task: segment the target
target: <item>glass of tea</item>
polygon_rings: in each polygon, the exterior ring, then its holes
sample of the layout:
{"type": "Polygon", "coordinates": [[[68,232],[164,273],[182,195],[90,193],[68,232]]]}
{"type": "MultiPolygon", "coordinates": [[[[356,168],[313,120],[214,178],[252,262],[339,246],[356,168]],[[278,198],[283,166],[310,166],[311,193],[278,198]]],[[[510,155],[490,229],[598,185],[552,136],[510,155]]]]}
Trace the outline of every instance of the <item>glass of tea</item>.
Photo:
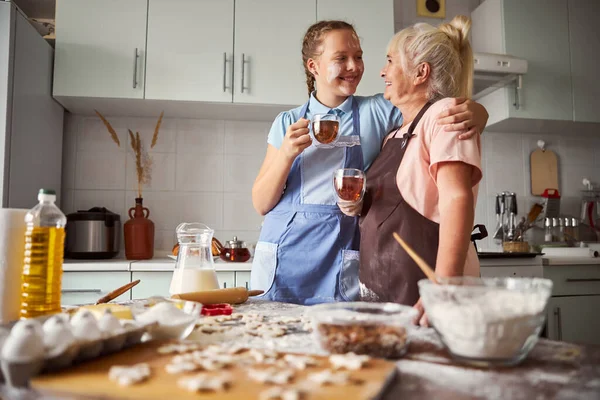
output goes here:
{"type": "Polygon", "coordinates": [[[366,186],[366,178],[364,173],[362,170],[350,168],[344,168],[342,169],[337,169],[334,173],[333,182],[335,194],[338,202],[343,203],[355,203],[361,201],[364,195],[366,186]]]}
{"type": "Polygon", "coordinates": [[[323,145],[332,144],[336,142],[338,138],[338,133],[340,124],[340,120],[338,116],[334,114],[316,114],[312,117],[311,124],[311,130],[310,128],[311,138],[315,141],[315,145],[323,145]]]}

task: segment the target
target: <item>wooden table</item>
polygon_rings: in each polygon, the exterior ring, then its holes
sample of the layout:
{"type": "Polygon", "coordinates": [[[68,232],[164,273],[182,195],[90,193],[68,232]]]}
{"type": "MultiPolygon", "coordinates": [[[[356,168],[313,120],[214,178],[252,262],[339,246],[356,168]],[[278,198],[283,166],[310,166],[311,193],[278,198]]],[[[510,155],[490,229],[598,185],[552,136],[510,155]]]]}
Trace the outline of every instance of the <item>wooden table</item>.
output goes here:
{"type": "MultiPolygon", "coordinates": [[[[411,337],[411,343],[408,354],[397,362],[398,377],[382,398],[386,400],[407,399],[442,399],[446,400],[465,399],[537,399],[600,399],[600,346],[583,346],[541,339],[523,363],[516,367],[497,369],[481,369],[465,367],[452,361],[433,330],[420,328],[411,337]]],[[[266,341],[260,338],[250,339],[234,331],[224,335],[194,336],[204,342],[225,343],[238,343],[242,340],[247,347],[269,347],[283,351],[317,354],[326,354],[310,334],[294,334],[266,341]]],[[[301,316],[308,307],[282,303],[266,302],[255,299],[236,307],[236,311],[244,313],[260,313],[268,316],[301,316]]],[[[28,392],[23,399],[41,398],[34,393],[28,392]]],[[[4,387],[0,392],[0,398],[15,398],[7,395],[4,387]]]]}

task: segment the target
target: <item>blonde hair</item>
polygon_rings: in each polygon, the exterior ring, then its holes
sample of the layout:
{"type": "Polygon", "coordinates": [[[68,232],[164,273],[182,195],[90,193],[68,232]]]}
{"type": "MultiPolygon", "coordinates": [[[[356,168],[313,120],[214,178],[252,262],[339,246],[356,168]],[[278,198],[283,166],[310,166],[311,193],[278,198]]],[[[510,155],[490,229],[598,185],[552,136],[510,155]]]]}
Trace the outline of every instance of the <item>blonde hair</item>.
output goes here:
{"type": "Polygon", "coordinates": [[[473,84],[473,53],[468,37],[471,26],[471,20],[464,16],[456,16],[451,22],[442,24],[437,28],[425,23],[418,23],[399,32],[391,39],[387,50],[388,54],[399,52],[402,67],[407,74],[413,74],[421,63],[428,63],[431,71],[428,83],[428,100],[433,101],[446,97],[471,97],[473,84]]]}
{"type": "Polygon", "coordinates": [[[359,40],[353,25],[344,21],[336,20],[323,20],[325,21],[320,21],[310,26],[305,34],[302,45],[302,59],[305,71],[307,87],[309,96],[315,89],[315,79],[313,75],[307,67],[307,62],[310,58],[314,59],[321,55],[322,51],[320,49],[326,34],[333,31],[340,30],[347,30],[351,31],[356,40],[359,40]]]}

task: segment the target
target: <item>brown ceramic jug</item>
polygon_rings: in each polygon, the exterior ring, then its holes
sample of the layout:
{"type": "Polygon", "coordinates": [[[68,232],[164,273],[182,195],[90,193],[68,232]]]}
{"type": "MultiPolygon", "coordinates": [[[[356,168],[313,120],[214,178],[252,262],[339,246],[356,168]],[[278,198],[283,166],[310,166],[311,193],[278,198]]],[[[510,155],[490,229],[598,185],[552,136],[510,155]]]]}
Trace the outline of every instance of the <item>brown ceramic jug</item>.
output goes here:
{"type": "Polygon", "coordinates": [[[128,213],[130,218],[124,225],[125,253],[126,258],[130,260],[143,260],[152,258],[154,249],[154,236],[155,230],[154,223],[148,218],[150,214],[149,209],[143,206],[143,198],[135,198],[136,203],[135,207],[130,208],[128,213]]]}

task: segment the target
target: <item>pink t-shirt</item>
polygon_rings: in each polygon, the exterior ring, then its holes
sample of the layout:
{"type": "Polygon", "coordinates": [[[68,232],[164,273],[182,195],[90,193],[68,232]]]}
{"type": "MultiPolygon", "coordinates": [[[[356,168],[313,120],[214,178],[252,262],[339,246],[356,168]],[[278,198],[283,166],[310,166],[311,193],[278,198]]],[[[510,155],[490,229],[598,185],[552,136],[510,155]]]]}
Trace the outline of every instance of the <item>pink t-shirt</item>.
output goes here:
{"type": "MultiPolygon", "coordinates": [[[[402,162],[398,170],[396,178],[399,190],[406,202],[414,209],[428,219],[440,223],[439,204],[439,194],[436,181],[438,164],[442,162],[462,162],[473,166],[472,187],[474,198],[474,204],[476,204],[478,192],[478,184],[482,177],[480,136],[476,135],[468,140],[458,140],[459,132],[445,132],[442,126],[435,122],[438,114],[451,106],[453,99],[445,98],[434,103],[425,113],[413,131],[414,136],[409,142],[402,162]]],[[[474,246],[469,246],[464,272],[464,275],[479,276],[479,261],[474,246]]],[[[410,123],[397,133],[396,137],[401,137],[409,128],[410,123]]],[[[394,134],[392,131],[388,137],[394,134]]]]}

